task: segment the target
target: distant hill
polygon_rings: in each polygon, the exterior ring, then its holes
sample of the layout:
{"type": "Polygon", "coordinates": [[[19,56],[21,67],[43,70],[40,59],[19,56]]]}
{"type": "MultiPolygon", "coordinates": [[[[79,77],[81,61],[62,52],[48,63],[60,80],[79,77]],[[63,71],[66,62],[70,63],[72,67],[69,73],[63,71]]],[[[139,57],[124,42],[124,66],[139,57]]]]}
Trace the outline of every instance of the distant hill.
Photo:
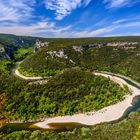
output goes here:
{"type": "Polygon", "coordinates": [[[35,43],[37,38],[31,37],[18,36],[5,34],[0,34],[0,45],[5,49],[5,53],[12,59],[14,59],[14,52],[18,50],[20,48],[27,48],[33,46],[35,43]]]}
{"type": "MultiPolygon", "coordinates": [[[[8,61],[8,63],[14,61],[19,61],[24,59],[28,55],[34,52],[34,53],[25,59],[19,68],[20,72],[26,75],[44,76],[49,75],[54,75],[58,73],[64,69],[78,66],[86,69],[95,70],[103,70],[117,72],[121,73],[128,76],[132,77],[137,80],[140,80],[139,76],[139,72],[135,72],[139,71],[140,49],[140,36],[112,37],[106,37],[84,38],[43,38],[37,37],[19,36],[7,34],[0,34],[0,59],[8,61]],[[130,62],[134,66],[130,68],[130,62]],[[136,64],[137,61],[137,66],[136,64]]],[[[2,68],[3,66],[2,60],[0,64],[2,68]]]]}
{"type": "Polygon", "coordinates": [[[50,43],[49,46],[45,46],[41,49],[31,56],[25,59],[19,68],[20,72],[26,75],[33,75],[37,76],[41,75],[43,76],[50,75],[54,75],[64,69],[78,66],[86,69],[95,70],[109,71],[123,74],[127,76],[129,76],[139,81],[140,81],[140,37],[112,37],[108,38],[101,38],[71,39],[50,39],[50,43]]]}
{"type": "MultiPolygon", "coordinates": [[[[95,38],[84,38],[72,39],[54,38],[56,39],[49,38],[27,37],[22,36],[8,35],[0,34],[0,112],[0,118],[2,126],[6,120],[25,121],[29,120],[33,121],[47,117],[70,115],[77,113],[82,113],[100,109],[107,106],[114,104],[122,100],[126,94],[130,93],[127,86],[121,87],[109,79],[104,77],[93,75],[92,71],[105,71],[122,74],[130,77],[140,82],[140,37],[117,37],[95,38]],[[18,61],[22,61],[18,68],[21,73],[26,76],[47,76],[51,75],[50,79],[39,81],[30,81],[22,79],[13,75],[13,69],[18,61]]],[[[53,132],[29,131],[24,131],[24,129],[28,129],[27,123],[23,126],[16,123],[8,124],[0,129],[0,138],[13,139],[26,137],[26,139],[33,139],[36,137],[39,139],[44,139],[46,138],[51,139],[64,138],[73,139],[77,138],[80,139],[91,138],[98,139],[102,138],[113,139],[126,139],[134,136],[138,129],[140,118],[140,110],[136,113],[130,114],[128,118],[118,123],[112,123],[108,124],[104,123],[93,127],[92,126],[76,128],[68,131],[53,132]]]]}

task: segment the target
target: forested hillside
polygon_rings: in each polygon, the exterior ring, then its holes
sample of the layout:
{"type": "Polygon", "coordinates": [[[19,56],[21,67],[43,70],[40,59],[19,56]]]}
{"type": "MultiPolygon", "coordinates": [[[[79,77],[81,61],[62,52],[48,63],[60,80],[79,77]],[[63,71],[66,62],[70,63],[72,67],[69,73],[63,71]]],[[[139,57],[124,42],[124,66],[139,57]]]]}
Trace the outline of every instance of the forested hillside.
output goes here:
{"type": "Polygon", "coordinates": [[[28,48],[34,45],[37,39],[37,38],[32,37],[16,36],[14,35],[0,34],[0,45],[5,49],[5,53],[9,56],[9,58],[13,60],[14,59],[14,55],[15,51],[16,51],[21,48],[28,48]]]}
{"type": "Polygon", "coordinates": [[[9,73],[10,69],[10,67],[12,67],[13,66],[15,61],[24,59],[27,55],[28,54],[32,51],[31,50],[30,48],[34,46],[35,43],[37,38],[31,37],[18,36],[5,34],[0,34],[0,70],[5,73],[9,73]]]}
{"type": "Polygon", "coordinates": [[[64,69],[77,66],[92,70],[107,71],[115,72],[116,73],[120,73],[124,75],[129,76],[134,79],[140,81],[140,68],[139,70],[140,62],[140,40],[137,36],[137,38],[133,37],[127,37],[129,38],[123,37],[125,38],[97,38],[97,40],[91,38],[87,39],[68,39],[64,40],[60,39],[61,40],[55,39],[57,40],[53,42],[51,39],[49,46],[47,46],[40,50],[35,54],[33,56],[26,58],[19,68],[19,71],[25,75],[31,75],[38,76],[40,75],[45,76],[54,75],[64,69]],[[116,43],[115,45],[113,44],[116,43]]]}
{"type": "Polygon", "coordinates": [[[28,82],[19,80],[15,78],[4,75],[1,75],[0,82],[0,87],[1,97],[3,104],[1,117],[5,117],[7,119],[17,120],[18,119],[28,120],[29,119],[34,119],[47,116],[70,115],[76,113],[86,112],[100,109],[104,107],[115,103],[123,99],[124,95],[129,93],[128,88],[121,88],[120,86],[106,78],[95,76],[92,73],[81,70],[78,68],[73,69],[69,69],[51,79],[45,84],[41,85],[37,84],[28,84],[28,82]],[[4,114],[9,114],[9,118],[7,115],[4,114]]]}
{"type": "MultiPolygon", "coordinates": [[[[127,87],[123,88],[109,79],[100,76],[96,76],[91,72],[96,71],[105,71],[122,74],[131,77],[131,78],[140,82],[140,37],[120,37],[100,38],[58,39],[51,39],[28,37],[23,37],[11,35],[1,35],[0,36],[0,120],[3,122],[13,120],[19,120],[23,121],[32,120],[37,120],[41,118],[57,116],[70,115],[77,113],[82,113],[101,109],[102,108],[116,103],[124,99],[124,95],[131,94],[127,87]],[[43,76],[46,82],[35,81],[29,80],[27,81],[13,75],[12,71],[15,67],[17,62],[22,62],[18,67],[20,73],[26,76],[43,76]],[[48,79],[45,79],[46,76],[53,76],[48,79]]],[[[88,127],[84,127],[76,128],[68,131],[56,132],[50,132],[34,131],[30,130],[16,131],[7,125],[0,129],[0,139],[38,139],[36,140],[45,139],[70,139],[72,140],[77,138],[79,140],[87,139],[96,140],[119,140],[117,139],[123,140],[135,138],[139,137],[139,123],[140,119],[139,116],[140,112],[138,111],[132,114],[125,120],[114,124],[104,124],[88,127]]]]}

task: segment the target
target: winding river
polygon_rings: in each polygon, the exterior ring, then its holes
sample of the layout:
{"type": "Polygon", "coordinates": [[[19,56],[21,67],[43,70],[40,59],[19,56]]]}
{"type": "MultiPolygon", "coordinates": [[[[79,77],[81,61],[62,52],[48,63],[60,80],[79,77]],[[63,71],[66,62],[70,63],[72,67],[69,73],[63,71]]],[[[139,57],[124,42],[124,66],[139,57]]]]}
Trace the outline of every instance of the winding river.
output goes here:
{"type": "MultiPolygon", "coordinates": [[[[57,129],[61,129],[74,127],[84,125],[93,126],[101,123],[118,121],[123,119],[128,116],[129,113],[137,110],[140,106],[140,84],[133,80],[129,78],[122,75],[112,73],[104,72],[94,72],[93,74],[101,76],[108,78],[113,81],[117,83],[121,86],[123,87],[124,85],[128,86],[129,90],[131,90],[132,94],[130,95],[126,95],[124,98],[124,100],[119,102],[115,104],[104,108],[95,112],[96,111],[92,111],[87,113],[76,114],[71,116],[60,116],[51,118],[47,118],[40,122],[33,122],[29,125],[31,126],[33,126],[29,128],[42,129],[48,130],[57,129]]],[[[21,78],[28,80],[28,78],[34,80],[38,80],[43,78],[41,77],[27,77],[23,76],[18,72],[15,71],[15,74],[21,78]]],[[[25,125],[25,123],[21,123],[18,125],[25,125]]]]}

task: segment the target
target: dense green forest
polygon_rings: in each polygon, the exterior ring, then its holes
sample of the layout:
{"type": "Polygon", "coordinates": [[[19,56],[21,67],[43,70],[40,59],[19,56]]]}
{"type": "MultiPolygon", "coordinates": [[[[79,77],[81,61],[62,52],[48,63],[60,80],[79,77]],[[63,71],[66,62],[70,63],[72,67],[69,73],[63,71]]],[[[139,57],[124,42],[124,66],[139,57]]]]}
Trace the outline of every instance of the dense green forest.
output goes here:
{"type": "Polygon", "coordinates": [[[38,84],[28,84],[28,82],[19,80],[11,76],[1,75],[0,80],[0,85],[1,99],[5,100],[3,105],[2,112],[2,116],[6,117],[5,114],[10,113],[9,119],[17,120],[18,119],[28,120],[29,119],[33,119],[46,116],[67,115],[71,115],[75,113],[92,111],[100,109],[104,107],[115,103],[120,100],[122,100],[124,95],[129,93],[128,88],[121,88],[120,86],[106,78],[100,77],[101,76],[96,76],[89,72],[82,70],[79,68],[70,69],[66,70],[61,74],[57,75],[53,78],[49,79],[47,83],[42,85],[38,84]]]}
{"type": "MultiPolygon", "coordinates": [[[[99,44],[102,42],[98,39],[96,40],[89,38],[91,39],[76,39],[78,40],[71,39],[71,45],[68,39],[67,42],[59,40],[55,46],[54,43],[55,42],[51,42],[49,46],[42,49],[33,55],[25,59],[25,61],[20,65],[19,70],[19,71],[25,75],[40,76],[40,75],[45,76],[54,75],[58,73],[62,70],[68,68],[77,66],[88,69],[92,70],[107,71],[118,73],[128,76],[138,81],[140,81],[140,49],[140,43],[134,45],[114,46],[107,46],[106,43],[109,42],[113,42],[116,38],[110,38],[106,38],[102,40],[103,44],[99,44]],[[73,50],[73,46],[78,45],[76,44],[80,43],[82,44],[77,47],[82,47],[82,48],[81,52],[73,50]],[[54,54],[52,56],[52,53],[60,53],[60,51],[63,52],[63,57],[58,56],[54,54]],[[90,47],[88,44],[85,43],[90,43],[91,45],[90,47]]],[[[126,41],[136,41],[136,39],[132,38],[128,40],[123,40],[126,41]]],[[[124,38],[120,40],[116,40],[116,41],[120,41],[124,39],[124,38]]],[[[137,42],[140,41],[137,37],[137,42]]]]}
{"type": "MultiPolygon", "coordinates": [[[[140,42],[140,37],[119,37],[101,38],[59,39],[50,39],[30,37],[7,35],[0,34],[0,120],[20,120],[37,119],[42,117],[64,115],[68,114],[71,115],[75,113],[86,112],[100,109],[104,107],[115,103],[123,99],[124,95],[129,94],[127,87],[122,88],[117,84],[109,80],[109,79],[93,75],[91,71],[109,71],[115,73],[119,73],[130,77],[140,82],[140,44],[118,46],[108,46],[107,43],[122,42],[140,42]],[[26,81],[12,75],[12,71],[17,61],[23,61],[18,68],[23,75],[32,76],[52,76],[47,83],[41,84],[34,83],[34,81],[26,81]],[[43,46],[42,48],[36,49],[36,41],[45,42],[49,42],[49,46],[43,46]],[[81,49],[74,48],[74,45],[81,49]]],[[[128,118],[118,123],[97,125],[93,127],[82,127],[67,131],[57,132],[27,131],[26,130],[14,132],[9,128],[0,129],[0,138],[7,139],[48,139],[76,139],[81,140],[85,139],[98,140],[115,140],[122,139],[120,140],[133,139],[139,139],[139,131],[140,111],[130,114],[128,118]]]]}
{"type": "Polygon", "coordinates": [[[31,54],[32,50],[31,48],[33,48],[37,38],[31,37],[18,36],[5,34],[0,34],[0,70],[3,72],[8,74],[10,72],[10,68],[13,66],[16,61],[23,60],[27,55],[31,54]]]}

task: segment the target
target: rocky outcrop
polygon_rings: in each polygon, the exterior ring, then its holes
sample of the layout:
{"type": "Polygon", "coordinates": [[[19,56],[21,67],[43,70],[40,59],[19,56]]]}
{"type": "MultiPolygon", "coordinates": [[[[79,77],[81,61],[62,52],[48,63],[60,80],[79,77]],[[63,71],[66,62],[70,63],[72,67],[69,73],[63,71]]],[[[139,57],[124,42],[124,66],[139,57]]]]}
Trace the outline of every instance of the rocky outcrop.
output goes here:
{"type": "Polygon", "coordinates": [[[0,47],[0,58],[3,58],[10,59],[5,50],[4,47],[0,47]]]}
{"type": "Polygon", "coordinates": [[[46,42],[36,41],[35,46],[34,52],[35,50],[35,52],[40,49],[45,47],[49,46],[49,42],[46,42]]]}
{"type": "Polygon", "coordinates": [[[113,47],[118,46],[131,46],[138,45],[140,43],[138,42],[110,42],[112,43],[107,43],[107,46],[115,46],[113,47]]]}
{"type": "Polygon", "coordinates": [[[83,51],[83,47],[81,46],[72,46],[73,49],[77,52],[82,52],[83,51]]]}
{"type": "Polygon", "coordinates": [[[52,58],[55,57],[63,58],[67,59],[68,57],[64,52],[64,50],[62,49],[58,51],[51,51],[47,52],[52,58]]]}
{"type": "Polygon", "coordinates": [[[91,44],[79,46],[72,46],[73,49],[77,52],[83,53],[82,52],[87,50],[91,48],[98,47],[103,47],[107,45],[104,43],[93,43],[95,44],[91,44]]]}

